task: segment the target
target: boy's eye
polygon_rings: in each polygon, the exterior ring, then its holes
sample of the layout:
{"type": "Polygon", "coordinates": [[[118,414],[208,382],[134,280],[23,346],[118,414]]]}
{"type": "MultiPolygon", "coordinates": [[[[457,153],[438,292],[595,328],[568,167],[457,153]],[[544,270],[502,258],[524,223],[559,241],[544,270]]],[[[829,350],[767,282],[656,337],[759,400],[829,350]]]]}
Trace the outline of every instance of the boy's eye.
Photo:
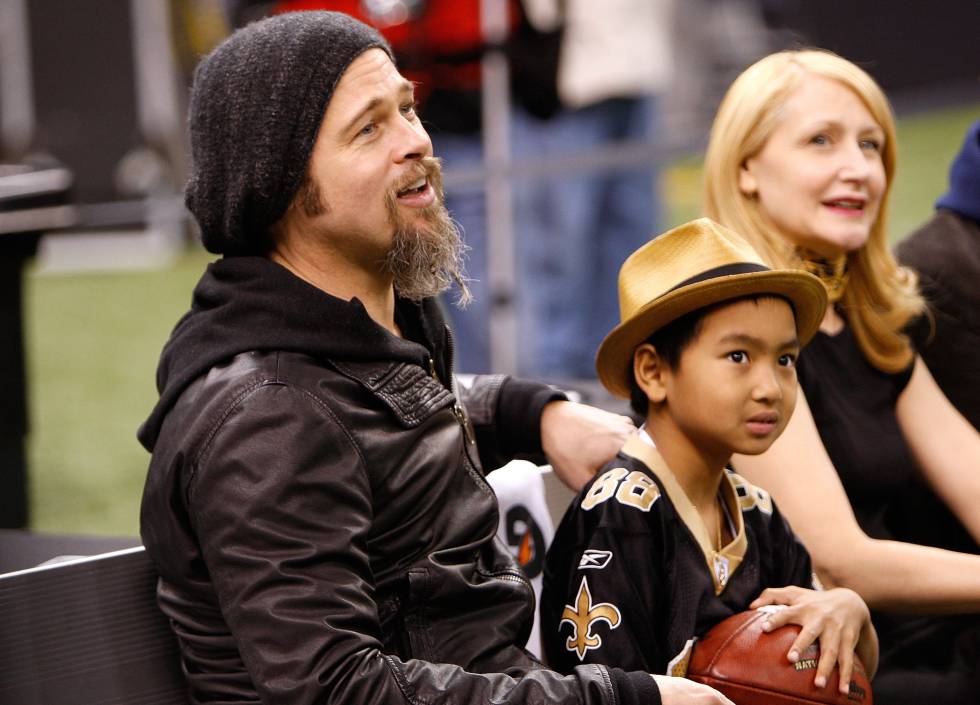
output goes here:
{"type": "Polygon", "coordinates": [[[784,354],[779,357],[778,362],[780,366],[785,367],[791,368],[795,367],[796,359],[796,355],[792,354],[784,354]]]}
{"type": "Polygon", "coordinates": [[[744,351],[733,351],[727,354],[727,358],[731,361],[738,364],[743,364],[748,362],[748,354],[744,351]]]}
{"type": "Polygon", "coordinates": [[[417,102],[413,101],[404,104],[399,107],[403,115],[410,118],[415,116],[417,108],[417,102]]]}

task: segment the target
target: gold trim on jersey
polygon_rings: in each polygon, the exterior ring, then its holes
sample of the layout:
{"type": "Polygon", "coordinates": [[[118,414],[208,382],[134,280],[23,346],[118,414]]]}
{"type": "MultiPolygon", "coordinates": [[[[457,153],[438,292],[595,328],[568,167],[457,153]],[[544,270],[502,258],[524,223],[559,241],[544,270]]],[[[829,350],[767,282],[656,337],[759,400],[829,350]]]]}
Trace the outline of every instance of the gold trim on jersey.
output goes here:
{"type": "Polygon", "coordinates": [[[721,488],[722,497],[736,526],[736,532],[731,542],[716,552],[703,520],[659,452],[635,434],[627,440],[622,452],[643,462],[660,480],[677,512],[696,540],[702,550],[708,571],[712,577],[716,595],[722,593],[729,579],[743,560],[747,550],[747,542],[740,502],[731,476],[728,472],[723,473],[721,488]]]}
{"type": "Polygon", "coordinates": [[[696,639],[692,638],[687,641],[681,651],[672,659],[668,663],[666,671],[666,675],[676,677],[686,677],[689,665],[696,639]]]}

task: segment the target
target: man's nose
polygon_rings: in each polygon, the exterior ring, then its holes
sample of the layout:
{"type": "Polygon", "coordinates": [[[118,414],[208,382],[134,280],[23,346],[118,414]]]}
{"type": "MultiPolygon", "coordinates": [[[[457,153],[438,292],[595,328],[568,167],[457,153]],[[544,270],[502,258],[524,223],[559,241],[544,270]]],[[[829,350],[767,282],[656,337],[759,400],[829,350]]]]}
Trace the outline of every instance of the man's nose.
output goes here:
{"type": "Polygon", "coordinates": [[[405,119],[401,121],[398,130],[395,159],[398,163],[409,160],[417,160],[427,156],[431,156],[433,150],[431,140],[425,130],[420,123],[405,119]]]}

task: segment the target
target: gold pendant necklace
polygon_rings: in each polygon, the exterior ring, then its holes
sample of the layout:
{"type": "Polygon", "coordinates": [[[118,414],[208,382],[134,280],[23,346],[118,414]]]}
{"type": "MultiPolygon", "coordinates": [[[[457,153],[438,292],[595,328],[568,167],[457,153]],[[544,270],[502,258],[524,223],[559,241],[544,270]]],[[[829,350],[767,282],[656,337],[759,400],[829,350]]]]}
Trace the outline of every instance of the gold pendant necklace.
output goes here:
{"type": "Polygon", "coordinates": [[[829,303],[836,303],[844,296],[849,278],[847,254],[842,254],[837,257],[829,259],[798,247],[797,254],[804,270],[818,277],[827,291],[829,303]]]}
{"type": "Polygon", "coordinates": [[[722,541],[722,532],[723,510],[719,500],[717,504],[717,511],[718,517],[716,537],[717,552],[721,552],[723,546],[722,541]]]}

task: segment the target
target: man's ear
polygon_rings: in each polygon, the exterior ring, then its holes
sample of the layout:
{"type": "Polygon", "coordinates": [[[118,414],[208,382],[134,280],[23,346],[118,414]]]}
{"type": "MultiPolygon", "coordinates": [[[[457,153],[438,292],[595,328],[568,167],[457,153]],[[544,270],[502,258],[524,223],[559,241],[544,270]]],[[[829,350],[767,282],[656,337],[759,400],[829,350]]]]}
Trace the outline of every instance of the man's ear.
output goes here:
{"type": "Polygon", "coordinates": [[[633,357],[633,373],[637,384],[651,402],[658,403],[665,401],[667,392],[666,379],[669,369],[652,344],[644,343],[636,348],[633,357]]]}
{"type": "Polygon", "coordinates": [[[749,198],[755,197],[758,192],[758,185],[757,180],[751,168],[751,159],[746,159],[739,168],[738,179],[739,190],[745,196],[749,198]]]}

